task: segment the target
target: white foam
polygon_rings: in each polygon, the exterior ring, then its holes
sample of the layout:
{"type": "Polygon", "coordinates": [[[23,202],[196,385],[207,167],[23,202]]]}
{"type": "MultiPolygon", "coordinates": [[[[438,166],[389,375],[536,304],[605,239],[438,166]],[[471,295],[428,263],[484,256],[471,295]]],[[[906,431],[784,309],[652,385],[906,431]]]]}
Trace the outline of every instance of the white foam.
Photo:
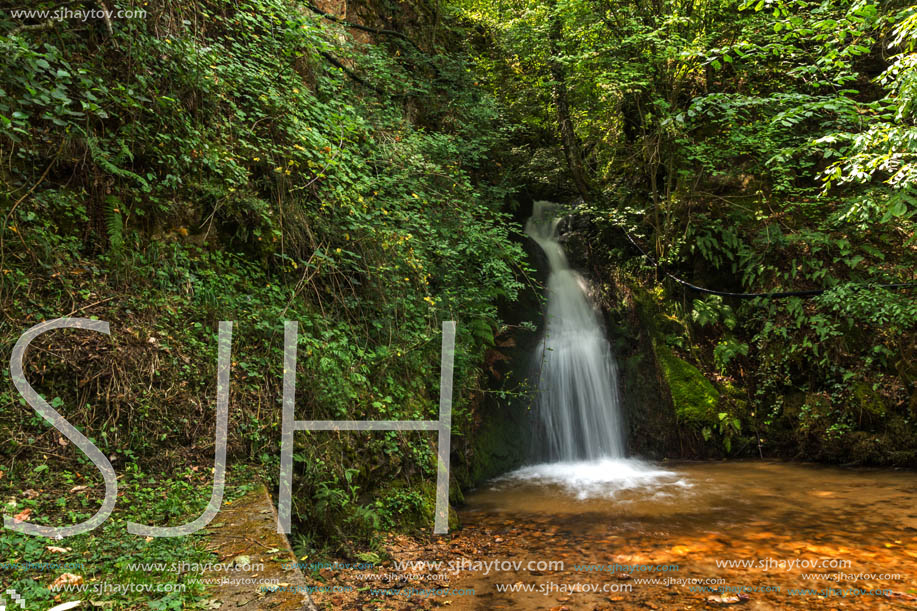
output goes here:
{"type": "Polygon", "coordinates": [[[524,467],[500,477],[496,482],[523,482],[558,485],[579,499],[596,498],[613,498],[617,493],[628,490],[638,490],[667,496],[667,491],[682,490],[693,486],[690,482],[677,473],[659,468],[649,463],[634,459],[603,458],[592,461],[573,461],[538,464],[524,467]]]}

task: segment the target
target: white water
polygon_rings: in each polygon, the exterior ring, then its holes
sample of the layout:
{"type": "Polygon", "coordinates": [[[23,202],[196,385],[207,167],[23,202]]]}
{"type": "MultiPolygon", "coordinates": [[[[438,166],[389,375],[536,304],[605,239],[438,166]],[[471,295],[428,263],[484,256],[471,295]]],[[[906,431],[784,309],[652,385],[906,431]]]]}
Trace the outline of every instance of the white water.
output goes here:
{"type": "Polygon", "coordinates": [[[624,456],[624,439],[617,387],[617,366],[596,311],[588,297],[586,280],[570,267],[557,237],[557,220],[552,216],[553,206],[547,202],[536,202],[534,213],[527,223],[526,233],[538,243],[547,256],[549,265],[547,314],[545,337],[538,356],[540,370],[536,409],[544,434],[544,453],[551,460],[569,461],[607,457],[615,458],[624,456]]]}
{"type": "Polygon", "coordinates": [[[619,490],[666,485],[690,486],[672,472],[661,470],[645,462],[625,458],[624,428],[620,408],[617,365],[596,310],[589,298],[587,281],[570,267],[557,235],[558,220],[552,215],[556,206],[548,202],[536,202],[534,212],[526,226],[526,233],[536,241],[547,256],[549,267],[545,337],[537,355],[539,374],[535,408],[540,428],[541,455],[550,462],[525,467],[507,475],[506,479],[560,485],[580,498],[612,496],[619,490]]]}
{"type": "Polygon", "coordinates": [[[675,487],[672,489],[685,489],[693,487],[680,474],[658,468],[651,464],[635,459],[618,458],[602,458],[591,461],[545,463],[524,467],[504,476],[504,481],[524,482],[541,485],[558,485],[568,493],[581,500],[592,498],[613,497],[620,491],[636,489],[650,489],[654,492],[663,487],[675,487]]]}

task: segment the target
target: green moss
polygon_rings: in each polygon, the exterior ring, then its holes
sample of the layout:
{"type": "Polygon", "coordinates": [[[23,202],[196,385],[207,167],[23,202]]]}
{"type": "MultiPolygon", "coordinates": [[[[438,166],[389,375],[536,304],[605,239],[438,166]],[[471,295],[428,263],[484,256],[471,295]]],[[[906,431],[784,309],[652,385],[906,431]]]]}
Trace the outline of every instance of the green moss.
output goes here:
{"type": "Polygon", "coordinates": [[[857,404],[861,411],[876,416],[882,417],[886,415],[886,407],[882,399],[876,391],[867,383],[862,382],[857,384],[853,388],[853,393],[856,400],[857,404]]]}
{"type": "MultiPolygon", "coordinates": [[[[436,496],[436,481],[427,481],[421,484],[423,501],[420,512],[416,514],[417,520],[410,526],[422,531],[430,528],[435,520],[436,496]]],[[[460,504],[464,502],[464,497],[461,491],[461,487],[457,485],[453,481],[453,485],[450,488],[450,503],[448,509],[448,526],[450,531],[455,530],[461,527],[461,522],[458,514],[453,505],[460,504]]]]}
{"type": "Polygon", "coordinates": [[[523,463],[528,454],[531,442],[530,436],[531,424],[527,416],[526,406],[518,402],[508,404],[499,408],[489,410],[486,420],[476,434],[474,445],[474,452],[469,470],[469,480],[463,483],[468,486],[473,486],[483,481],[514,469],[523,463]],[[513,435],[508,435],[506,431],[512,431],[513,435]]]}
{"type": "Polygon", "coordinates": [[[454,531],[460,529],[462,525],[458,512],[450,506],[449,514],[448,527],[450,531],[454,531]]]}
{"type": "Polygon", "coordinates": [[[695,366],[676,356],[668,348],[658,345],[654,346],[659,364],[669,389],[676,414],[679,420],[697,424],[706,424],[714,422],[719,398],[719,394],[714,386],[695,366]]]}

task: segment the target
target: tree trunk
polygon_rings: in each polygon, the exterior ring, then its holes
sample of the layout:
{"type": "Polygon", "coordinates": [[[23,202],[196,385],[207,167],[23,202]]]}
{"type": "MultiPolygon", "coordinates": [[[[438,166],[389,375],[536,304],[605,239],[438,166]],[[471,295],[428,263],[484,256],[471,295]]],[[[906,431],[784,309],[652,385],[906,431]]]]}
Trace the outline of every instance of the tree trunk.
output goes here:
{"type": "Polygon", "coordinates": [[[553,83],[552,92],[565,157],[574,182],[574,186],[582,197],[586,198],[591,190],[584,165],[581,146],[575,132],[574,126],[570,113],[567,91],[565,70],[559,58],[561,51],[562,31],[562,25],[560,17],[557,12],[556,4],[552,3],[551,21],[549,30],[550,50],[551,56],[549,61],[550,71],[553,83]]]}

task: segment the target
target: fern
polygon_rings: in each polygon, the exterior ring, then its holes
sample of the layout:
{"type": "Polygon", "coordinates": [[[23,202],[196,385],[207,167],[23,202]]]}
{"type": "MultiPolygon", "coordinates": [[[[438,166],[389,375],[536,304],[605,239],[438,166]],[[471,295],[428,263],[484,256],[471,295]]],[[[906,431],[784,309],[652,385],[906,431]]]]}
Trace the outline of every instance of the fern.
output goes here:
{"type": "Polygon", "coordinates": [[[107,233],[109,241],[110,251],[115,258],[120,258],[123,249],[124,239],[124,223],[120,208],[120,202],[115,196],[109,196],[106,200],[106,210],[105,221],[107,233]]]}
{"type": "Polygon", "coordinates": [[[131,171],[118,166],[118,164],[126,160],[132,160],[132,155],[125,144],[121,143],[121,151],[113,156],[104,148],[105,143],[96,138],[89,136],[86,140],[87,147],[94,162],[102,169],[113,176],[134,181],[144,192],[149,193],[151,190],[151,186],[148,180],[142,176],[131,171]]]}

